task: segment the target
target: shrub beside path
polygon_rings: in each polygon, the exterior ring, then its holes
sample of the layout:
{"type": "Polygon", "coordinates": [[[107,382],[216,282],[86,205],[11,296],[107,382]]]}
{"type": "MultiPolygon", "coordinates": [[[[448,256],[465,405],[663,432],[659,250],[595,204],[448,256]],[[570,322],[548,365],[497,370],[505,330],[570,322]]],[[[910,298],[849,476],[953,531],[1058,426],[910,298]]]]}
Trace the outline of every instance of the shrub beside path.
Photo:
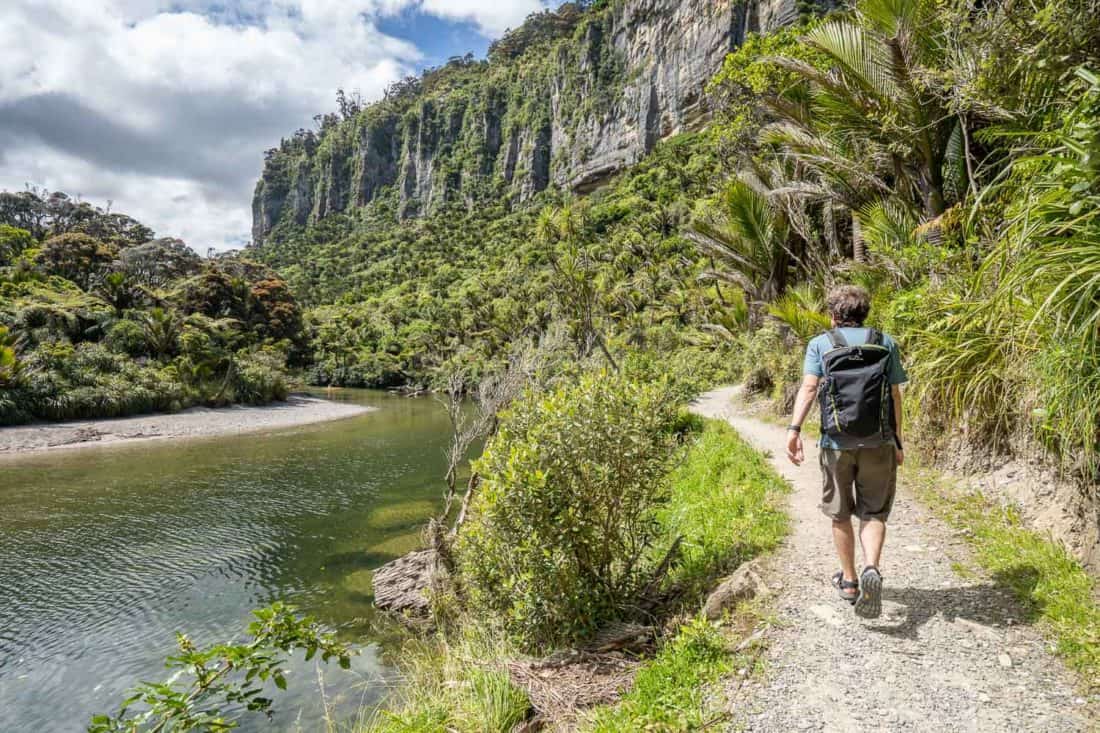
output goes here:
{"type": "Polygon", "coordinates": [[[838,568],[832,546],[830,525],[817,507],[820,491],[817,447],[807,438],[805,463],[797,468],[783,456],[784,429],[739,413],[732,401],[738,388],[721,388],[704,394],[692,407],[700,415],[726,419],[751,445],[771,453],[772,464],[795,488],[789,499],[793,532],[782,549],[769,560],[767,582],[780,589],[774,605],[777,623],[768,630],[763,674],[730,680],[731,730],[764,731],[1074,731],[1097,730],[1097,723],[1063,664],[1052,655],[1038,630],[1027,625],[1016,599],[996,578],[962,577],[952,569],[953,562],[967,559],[965,542],[915,501],[901,482],[889,529],[881,567],[885,582],[882,617],[869,622],[855,617],[850,605],[838,598],[828,579],[838,568]]]}

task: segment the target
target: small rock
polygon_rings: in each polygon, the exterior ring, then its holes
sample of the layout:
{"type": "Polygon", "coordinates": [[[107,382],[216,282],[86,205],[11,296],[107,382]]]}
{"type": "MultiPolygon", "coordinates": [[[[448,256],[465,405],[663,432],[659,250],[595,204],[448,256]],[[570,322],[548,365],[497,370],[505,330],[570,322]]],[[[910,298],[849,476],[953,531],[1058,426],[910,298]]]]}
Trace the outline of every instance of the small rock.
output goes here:
{"type": "Polygon", "coordinates": [[[998,660],[1001,666],[1005,668],[1009,668],[1012,667],[1012,661],[1008,654],[1003,653],[999,655],[998,660]]]}
{"type": "Polygon", "coordinates": [[[835,627],[839,627],[844,623],[836,610],[831,606],[820,604],[815,604],[808,609],[819,618],[830,625],[835,627]]]}
{"type": "Polygon", "coordinates": [[[980,702],[985,703],[989,703],[991,700],[990,696],[985,693],[980,693],[978,697],[980,702]]]}
{"type": "Polygon", "coordinates": [[[734,607],[737,603],[751,599],[755,597],[767,595],[770,591],[760,574],[760,566],[756,560],[743,564],[731,575],[721,582],[707,599],[704,605],[704,613],[709,620],[717,620],[721,618],[724,612],[734,607]]]}

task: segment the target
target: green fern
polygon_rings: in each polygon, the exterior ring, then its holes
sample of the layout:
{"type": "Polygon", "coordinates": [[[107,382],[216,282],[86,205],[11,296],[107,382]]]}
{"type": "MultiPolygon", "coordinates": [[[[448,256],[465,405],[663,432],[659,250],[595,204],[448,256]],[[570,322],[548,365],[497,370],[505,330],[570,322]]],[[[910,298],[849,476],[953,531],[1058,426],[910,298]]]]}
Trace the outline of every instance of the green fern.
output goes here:
{"type": "Polygon", "coordinates": [[[824,303],[818,291],[810,284],[804,284],[791,288],[777,301],[768,306],[768,314],[785,325],[804,342],[814,336],[831,327],[831,319],[824,311],[824,303]]]}

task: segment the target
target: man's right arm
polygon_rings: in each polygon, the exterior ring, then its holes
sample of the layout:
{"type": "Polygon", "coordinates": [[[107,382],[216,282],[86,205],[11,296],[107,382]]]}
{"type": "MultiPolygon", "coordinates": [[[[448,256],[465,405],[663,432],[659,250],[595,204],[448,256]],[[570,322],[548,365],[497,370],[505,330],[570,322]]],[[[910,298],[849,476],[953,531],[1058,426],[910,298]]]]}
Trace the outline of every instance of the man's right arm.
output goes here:
{"type": "Polygon", "coordinates": [[[807,416],[816,398],[820,378],[811,374],[804,374],[802,382],[796,396],[792,419],[792,425],[801,427],[807,416]]]}
{"type": "Polygon", "coordinates": [[[787,434],[787,457],[796,465],[800,465],[804,459],[804,451],[800,430],[811,408],[816,396],[820,378],[812,374],[804,374],[802,383],[796,396],[791,425],[787,434]]]}
{"type": "Polygon", "coordinates": [[[803,380],[796,397],[791,423],[787,433],[787,457],[796,465],[800,465],[804,459],[803,445],[801,435],[801,427],[815,399],[819,382],[823,375],[823,366],[821,362],[820,349],[815,346],[815,341],[811,340],[807,345],[803,366],[803,380]]]}

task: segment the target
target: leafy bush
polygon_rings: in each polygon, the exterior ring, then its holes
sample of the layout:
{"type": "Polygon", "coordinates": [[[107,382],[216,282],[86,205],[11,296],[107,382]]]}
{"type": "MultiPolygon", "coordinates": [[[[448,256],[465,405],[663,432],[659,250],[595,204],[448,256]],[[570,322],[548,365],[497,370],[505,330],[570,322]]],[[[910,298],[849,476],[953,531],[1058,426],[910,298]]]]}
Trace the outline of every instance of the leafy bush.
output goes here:
{"type": "Polygon", "coordinates": [[[25,250],[34,246],[35,242],[30,233],[23,229],[0,223],[0,266],[6,266],[25,250]]]}
{"type": "Polygon", "coordinates": [[[227,643],[199,649],[186,635],[178,634],[179,655],[168,659],[168,667],[176,671],[166,683],[141,683],[122,704],[116,716],[94,715],[88,733],[138,733],[142,731],[224,731],[237,727],[244,713],[269,712],[274,704],[271,698],[263,696],[265,684],[271,682],[277,689],[286,689],[287,654],[303,649],[307,661],[319,653],[325,662],[335,658],[343,669],[350,669],[351,651],[331,634],[323,631],[313,618],[296,616],[293,607],[278,602],[253,612],[257,620],[248,626],[249,639],[241,643],[227,643]]]}
{"type": "Polygon", "coordinates": [[[804,343],[789,333],[783,334],[776,323],[768,323],[756,330],[744,332],[738,336],[737,342],[741,347],[738,351],[738,367],[748,394],[762,394],[774,399],[780,411],[789,410],[794,391],[800,381],[804,343]]]}
{"type": "Polygon", "coordinates": [[[475,465],[482,478],[472,517],[461,533],[457,549],[460,571],[476,616],[499,618],[507,632],[525,647],[537,647],[581,639],[624,610],[650,575],[653,544],[661,534],[655,512],[668,495],[667,473],[676,443],[671,431],[678,411],[665,383],[639,384],[621,376],[598,371],[548,394],[530,393],[503,416],[499,431],[475,465]]]}
{"type": "Polygon", "coordinates": [[[141,324],[131,320],[120,320],[111,326],[104,341],[105,345],[114,351],[132,356],[141,356],[147,354],[149,348],[144,329],[141,324]]]}
{"type": "Polygon", "coordinates": [[[234,383],[235,395],[238,402],[249,404],[262,404],[275,400],[285,400],[289,391],[283,369],[286,357],[284,353],[276,349],[269,347],[242,356],[238,356],[234,383]]]}
{"type": "Polygon", "coordinates": [[[15,347],[15,340],[6,326],[0,325],[0,388],[10,387],[14,384],[21,370],[21,365],[15,347]]]}
{"type": "Polygon", "coordinates": [[[704,346],[673,346],[667,350],[629,350],[621,365],[623,373],[638,382],[666,379],[671,398],[678,403],[686,403],[696,397],[702,392],[715,386],[736,381],[739,367],[735,344],[723,341],[704,346]]]}
{"type": "Polygon", "coordinates": [[[117,253],[117,249],[86,234],[76,233],[67,233],[45,240],[35,259],[36,264],[48,275],[56,275],[72,281],[86,290],[94,277],[108,266],[117,253]]]}

